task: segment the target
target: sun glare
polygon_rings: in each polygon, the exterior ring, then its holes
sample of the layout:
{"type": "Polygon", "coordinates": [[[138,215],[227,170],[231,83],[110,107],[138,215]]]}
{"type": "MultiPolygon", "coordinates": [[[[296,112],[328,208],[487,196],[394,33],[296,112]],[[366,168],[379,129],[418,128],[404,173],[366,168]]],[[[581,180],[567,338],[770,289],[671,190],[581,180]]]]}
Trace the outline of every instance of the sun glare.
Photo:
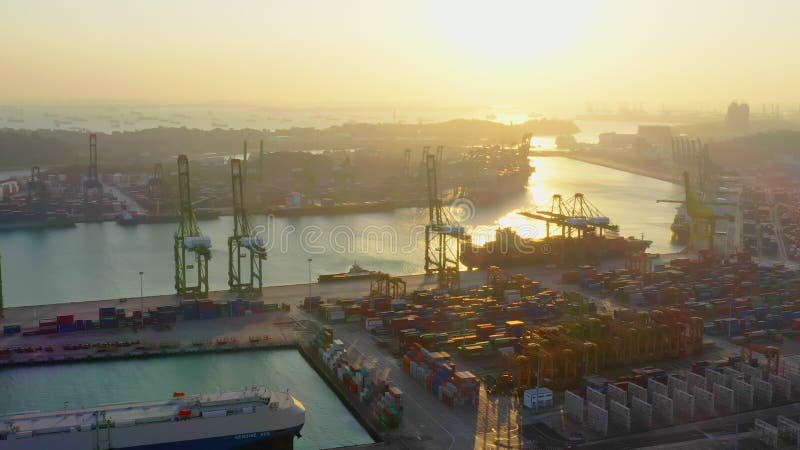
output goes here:
{"type": "Polygon", "coordinates": [[[505,59],[522,59],[556,53],[561,50],[579,34],[583,27],[583,19],[588,15],[587,6],[573,1],[504,0],[492,2],[462,1],[437,2],[437,23],[447,39],[453,40],[454,45],[480,57],[493,57],[505,59]]]}

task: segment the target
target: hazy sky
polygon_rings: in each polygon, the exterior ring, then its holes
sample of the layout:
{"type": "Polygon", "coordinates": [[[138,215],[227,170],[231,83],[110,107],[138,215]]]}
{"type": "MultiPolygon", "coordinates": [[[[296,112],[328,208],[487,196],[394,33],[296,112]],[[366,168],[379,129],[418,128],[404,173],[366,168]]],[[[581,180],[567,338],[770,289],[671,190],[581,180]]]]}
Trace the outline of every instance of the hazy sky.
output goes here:
{"type": "Polygon", "coordinates": [[[350,0],[288,1],[79,1],[2,0],[0,8],[0,102],[9,103],[85,100],[123,100],[169,102],[231,101],[289,105],[385,103],[438,105],[528,105],[541,111],[571,105],[582,109],[585,101],[641,101],[651,105],[684,106],[720,105],[737,98],[756,102],[800,102],[800,0],[738,0],[475,1],[350,0]]]}

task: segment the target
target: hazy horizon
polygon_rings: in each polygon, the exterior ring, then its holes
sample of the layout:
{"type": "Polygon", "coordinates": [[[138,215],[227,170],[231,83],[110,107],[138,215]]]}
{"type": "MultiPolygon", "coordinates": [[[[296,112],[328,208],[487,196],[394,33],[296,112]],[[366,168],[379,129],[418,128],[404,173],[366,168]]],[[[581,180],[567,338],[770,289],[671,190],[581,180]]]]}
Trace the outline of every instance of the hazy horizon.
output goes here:
{"type": "Polygon", "coordinates": [[[510,105],[553,116],[585,111],[588,101],[614,110],[626,103],[653,111],[663,108],[720,110],[731,100],[792,105],[800,98],[800,64],[792,57],[800,48],[794,27],[800,17],[800,3],[781,0],[765,3],[713,1],[699,3],[686,1],[667,2],[583,1],[420,2],[234,2],[149,1],[111,4],[95,0],[68,2],[38,0],[0,5],[0,54],[4,54],[4,83],[0,84],[0,104],[92,103],[221,104],[279,105],[283,107],[362,107],[373,105],[388,107],[462,108],[477,105],[510,105]]]}

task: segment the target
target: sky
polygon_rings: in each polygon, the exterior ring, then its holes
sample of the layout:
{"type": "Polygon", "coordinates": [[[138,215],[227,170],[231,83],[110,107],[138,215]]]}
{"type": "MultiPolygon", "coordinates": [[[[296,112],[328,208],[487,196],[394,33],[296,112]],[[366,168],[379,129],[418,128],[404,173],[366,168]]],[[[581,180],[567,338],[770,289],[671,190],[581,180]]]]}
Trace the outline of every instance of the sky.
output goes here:
{"type": "Polygon", "coordinates": [[[584,107],[587,102],[632,102],[676,108],[719,107],[735,99],[756,102],[800,103],[800,3],[796,0],[603,0],[492,0],[403,0],[181,1],[7,0],[0,3],[0,102],[7,104],[90,101],[129,101],[177,103],[228,102],[294,106],[313,105],[410,104],[442,107],[462,105],[527,105],[542,111],[584,107]]]}

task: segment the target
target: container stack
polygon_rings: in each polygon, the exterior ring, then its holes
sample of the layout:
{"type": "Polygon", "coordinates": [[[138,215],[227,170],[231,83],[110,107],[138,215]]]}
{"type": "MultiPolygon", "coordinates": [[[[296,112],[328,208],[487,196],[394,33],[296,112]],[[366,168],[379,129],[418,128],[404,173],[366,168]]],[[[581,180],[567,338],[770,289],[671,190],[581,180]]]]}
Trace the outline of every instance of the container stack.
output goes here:
{"type": "Polygon", "coordinates": [[[118,319],[116,313],[116,308],[112,307],[100,307],[99,310],[99,314],[100,328],[104,329],[117,328],[118,326],[118,319]]]}
{"type": "Polygon", "coordinates": [[[7,325],[3,326],[3,335],[6,336],[10,336],[12,335],[21,333],[22,330],[20,325],[16,324],[12,324],[14,325],[7,325]]]}
{"type": "Polygon", "coordinates": [[[74,319],[74,315],[59,315],[56,320],[59,333],[73,332],[77,330],[74,319]]]}
{"type": "Polygon", "coordinates": [[[39,322],[38,334],[54,334],[58,333],[58,325],[56,319],[41,319],[39,322]]]}
{"type": "Polygon", "coordinates": [[[479,381],[475,375],[467,371],[457,372],[449,354],[445,352],[432,352],[417,344],[413,344],[403,358],[403,371],[428,390],[447,406],[460,406],[466,404],[476,404],[479,390],[479,381]]]}
{"type": "Polygon", "coordinates": [[[319,354],[327,370],[331,372],[349,394],[359,399],[363,403],[371,407],[374,417],[384,429],[395,428],[399,425],[402,417],[402,394],[401,390],[375,378],[370,370],[359,364],[349,361],[344,343],[337,339],[332,339],[330,343],[321,342],[319,349],[319,354]]]}

